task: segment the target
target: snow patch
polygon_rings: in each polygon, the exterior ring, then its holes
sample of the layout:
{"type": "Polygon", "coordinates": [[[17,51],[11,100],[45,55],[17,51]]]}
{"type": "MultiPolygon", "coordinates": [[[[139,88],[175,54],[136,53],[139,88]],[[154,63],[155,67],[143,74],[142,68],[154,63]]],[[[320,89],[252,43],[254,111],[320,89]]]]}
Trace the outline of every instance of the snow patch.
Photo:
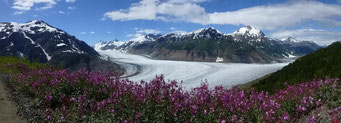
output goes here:
{"type": "Polygon", "coordinates": [[[41,45],[37,44],[38,48],[39,46],[43,52],[46,56],[47,60],[50,61],[51,60],[51,56],[49,56],[49,54],[45,51],[46,50],[42,48],[41,45]]]}
{"type": "Polygon", "coordinates": [[[12,43],[14,42],[10,42],[10,46],[9,44],[10,47],[15,45],[12,43]]]}
{"type": "Polygon", "coordinates": [[[25,32],[23,32],[24,37],[30,40],[31,42],[31,44],[36,44],[31,38],[27,36],[25,32]]]}
{"type": "Polygon", "coordinates": [[[15,45],[11,42],[10,41],[10,45],[6,47],[8,49],[5,49],[9,51],[11,49],[9,48],[15,45]]]}
{"type": "Polygon", "coordinates": [[[102,50],[100,49],[106,45],[102,42],[98,42],[100,43],[96,43],[94,46],[94,48],[97,52],[97,50],[102,50]]]}
{"type": "Polygon", "coordinates": [[[24,56],[25,55],[21,52],[18,52],[19,57],[23,58],[24,56]]]}
{"type": "Polygon", "coordinates": [[[73,53],[73,51],[71,50],[66,50],[61,52],[68,53],[73,53]]]}
{"type": "Polygon", "coordinates": [[[73,44],[72,45],[72,50],[71,48],[72,52],[75,52],[79,54],[86,54],[84,52],[80,50],[73,44]]]}
{"type": "Polygon", "coordinates": [[[287,54],[289,55],[288,58],[294,58],[298,56],[296,56],[291,54],[287,54]]]}
{"type": "Polygon", "coordinates": [[[252,26],[248,25],[250,26],[243,27],[234,32],[233,34],[238,35],[246,35],[244,34],[251,35],[258,35],[262,32],[261,31],[252,26]]]}
{"type": "Polygon", "coordinates": [[[66,53],[73,53],[82,54],[86,54],[82,51],[81,51],[74,49],[70,49],[72,50],[66,50],[61,52],[66,53]]]}
{"type": "Polygon", "coordinates": [[[38,47],[42,50],[46,57],[49,62],[51,58],[51,56],[49,56],[49,54],[45,51],[44,47],[43,49],[41,45],[34,42],[31,38],[27,36],[25,32],[23,32],[25,38],[29,39],[31,42],[31,43],[36,45],[36,47],[38,47]]]}
{"type": "Polygon", "coordinates": [[[223,58],[219,57],[217,57],[216,62],[223,62],[225,60],[223,58]]]}
{"type": "Polygon", "coordinates": [[[60,43],[56,45],[57,47],[66,46],[68,46],[64,43],[60,43]]]}

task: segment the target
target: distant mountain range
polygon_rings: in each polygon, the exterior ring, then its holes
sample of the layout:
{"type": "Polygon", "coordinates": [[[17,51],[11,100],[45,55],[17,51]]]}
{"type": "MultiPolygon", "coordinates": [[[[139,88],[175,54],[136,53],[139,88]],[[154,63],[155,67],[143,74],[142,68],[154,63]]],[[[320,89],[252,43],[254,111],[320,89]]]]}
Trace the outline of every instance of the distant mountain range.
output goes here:
{"type": "Polygon", "coordinates": [[[298,41],[295,39],[290,37],[283,40],[274,39],[266,37],[263,32],[251,26],[247,26],[239,29],[231,34],[225,34],[211,27],[201,29],[191,32],[175,32],[163,35],[155,35],[151,34],[139,36],[124,43],[120,42],[121,44],[109,42],[101,42],[95,45],[95,49],[99,50],[118,49],[124,49],[131,53],[148,56],[155,59],[190,61],[222,62],[251,63],[266,63],[283,62],[283,60],[289,57],[305,55],[321,48],[321,47],[312,42],[306,41],[298,41]]]}
{"type": "Polygon", "coordinates": [[[55,65],[62,65],[68,68],[75,70],[85,67],[92,69],[98,69],[98,63],[106,64],[109,65],[109,68],[114,69],[119,68],[119,66],[107,62],[103,60],[100,60],[99,55],[93,48],[89,46],[84,42],[79,40],[74,36],[70,35],[66,32],[60,29],[54,27],[41,20],[34,20],[26,23],[4,22],[0,22],[0,56],[14,56],[23,57],[28,59],[32,61],[37,61],[41,63],[47,63],[55,65]]]}

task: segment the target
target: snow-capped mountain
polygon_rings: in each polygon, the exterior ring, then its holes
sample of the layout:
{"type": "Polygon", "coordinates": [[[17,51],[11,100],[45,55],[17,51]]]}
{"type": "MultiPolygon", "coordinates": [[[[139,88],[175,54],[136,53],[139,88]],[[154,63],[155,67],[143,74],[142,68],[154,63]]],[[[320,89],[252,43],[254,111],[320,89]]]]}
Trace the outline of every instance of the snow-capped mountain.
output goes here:
{"type": "Polygon", "coordinates": [[[41,62],[47,62],[51,60],[55,55],[73,53],[78,54],[82,54],[97,55],[97,52],[87,45],[85,42],[81,41],[61,30],[51,26],[43,21],[39,20],[36,20],[25,23],[7,22],[0,23],[0,35],[1,47],[4,47],[4,50],[0,53],[10,55],[20,54],[20,56],[27,57],[30,59],[36,59],[41,62]],[[36,51],[31,53],[31,50],[36,51]]]}
{"type": "Polygon", "coordinates": [[[186,32],[180,31],[172,32],[168,34],[166,34],[160,37],[161,38],[168,38],[177,40],[190,37],[190,38],[195,39],[203,38],[208,39],[212,38],[215,39],[223,38],[224,35],[225,34],[217,30],[212,27],[208,27],[210,28],[204,28],[190,32],[186,32]]]}
{"type": "Polygon", "coordinates": [[[210,28],[206,28],[200,29],[191,33],[193,35],[193,39],[197,39],[201,38],[208,39],[212,38],[215,39],[222,39],[224,34],[221,32],[217,30],[212,27],[208,27],[210,28]]]}
{"type": "Polygon", "coordinates": [[[93,46],[96,51],[100,50],[104,50],[113,49],[117,48],[127,42],[117,41],[119,40],[114,40],[112,41],[101,41],[93,46]]]}
{"type": "Polygon", "coordinates": [[[18,32],[25,32],[31,34],[41,33],[48,32],[52,32],[65,33],[65,32],[49,25],[43,21],[41,20],[35,20],[25,23],[7,22],[1,22],[0,25],[0,30],[1,32],[5,32],[9,34],[9,33],[18,32]]]}
{"type": "Polygon", "coordinates": [[[209,28],[204,28],[191,32],[181,32],[181,31],[169,33],[169,34],[162,35],[158,34],[159,35],[150,34],[140,35],[136,37],[131,39],[125,43],[119,48],[124,49],[126,49],[142,44],[155,41],[160,39],[161,38],[175,40],[173,41],[184,39],[182,38],[187,38],[189,37],[193,39],[206,38],[204,39],[215,38],[213,39],[223,38],[224,33],[220,32],[212,27],[209,28]]]}
{"type": "Polygon", "coordinates": [[[37,61],[43,63],[48,63],[56,65],[63,65],[69,68],[76,69],[86,67],[90,68],[91,62],[95,62],[99,59],[99,55],[93,48],[89,46],[84,42],[79,40],[74,36],[70,35],[66,32],[60,29],[54,27],[41,20],[35,20],[24,23],[8,22],[0,22],[0,56],[17,56],[26,58],[32,61],[37,61]]]}
{"type": "Polygon", "coordinates": [[[133,38],[119,46],[120,49],[128,49],[135,46],[150,42],[156,41],[156,39],[157,39],[162,35],[147,34],[143,34],[142,36],[142,34],[138,36],[134,38],[133,38]]]}
{"type": "Polygon", "coordinates": [[[264,33],[260,30],[259,30],[252,26],[248,25],[249,26],[243,27],[241,28],[232,33],[232,34],[236,41],[250,41],[248,42],[254,41],[258,42],[262,41],[265,37],[264,33]]]}
{"type": "Polygon", "coordinates": [[[287,37],[289,38],[285,38],[279,41],[282,45],[291,51],[291,52],[296,54],[297,55],[302,55],[310,53],[318,49],[322,48],[322,47],[311,41],[305,41],[297,40],[296,38],[292,37],[287,37]]]}
{"type": "Polygon", "coordinates": [[[146,35],[133,39],[125,43],[117,49],[124,49],[131,53],[150,56],[156,59],[176,60],[193,61],[207,61],[232,62],[255,63],[265,63],[280,62],[281,60],[294,55],[296,56],[300,56],[313,51],[319,48],[316,44],[312,47],[308,48],[300,42],[294,42],[294,38],[290,38],[290,43],[285,43],[286,41],[282,41],[266,37],[264,33],[252,26],[245,26],[230,34],[223,33],[211,27],[197,30],[190,32],[173,32],[160,36],[155,36],[152,38],[146,35]],[[311,49],[303,52],[297,49],[311,49]]]}
{"type": "Polygon", "coordinates": [[[286,42],[300,42],[300,41],[293,37],[286,37],[288,38],[281,39],[281,41],[286,42]]]}

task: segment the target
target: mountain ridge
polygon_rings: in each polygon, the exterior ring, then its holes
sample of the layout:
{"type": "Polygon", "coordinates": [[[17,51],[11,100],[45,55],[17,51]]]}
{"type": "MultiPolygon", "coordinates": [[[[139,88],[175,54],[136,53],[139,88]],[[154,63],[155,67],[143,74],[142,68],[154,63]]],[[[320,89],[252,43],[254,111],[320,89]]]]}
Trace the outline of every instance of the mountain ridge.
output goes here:
{"type": "MultiPolygon", "coordinates": [[[[162,35],[152,36],[157,38],[149,38],[152,40],[140,40],[138,41],[130,40],[125,43],[124,44],[112,49],[124,49],[131,53],[150,56],[155,59],[190,61],[204,61],[213,62],[217,61],[222,62],[254,63],[267,63],[280,62],[284,59],[295,55],[300,56],[320,48],[317,44],[310,42],[304,42],[299,45],[295,43],[286,44],[277,40],[266,37],[262,31],[257,29],[252,26],[247,26],[241,28],[230,34],[226,34],[219,31],[212,27],[199,29],[191,32],[174,32],[162,35]],[[305,49],[301,52],[297,52],[299,49],[305,49]],[[294,44],[296,46],[291,48],[294,44]],[[304,45],[309,44],[311,45],[304,45]]],[[[149,37],[153,34],[149,34],[149,36],[145,35],[140,36],[149,37]]]]}

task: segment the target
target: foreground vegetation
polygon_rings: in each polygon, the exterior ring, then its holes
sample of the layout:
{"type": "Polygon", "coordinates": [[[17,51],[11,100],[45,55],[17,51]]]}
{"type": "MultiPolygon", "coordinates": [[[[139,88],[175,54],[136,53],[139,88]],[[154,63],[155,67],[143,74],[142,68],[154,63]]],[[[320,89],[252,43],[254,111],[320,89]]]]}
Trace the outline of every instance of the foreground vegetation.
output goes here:
{"type": "MultiPolygon", "coordinates": [[[[138,83],[116,77],[111,73],[102,74],[97,72],[90,72],[84,69],[75,72],[51,67],[36,63],[30,63],[21,59],[3,57],[5,58],[0,58],[0,70],[11,75],[12,79],[9,83],[9,86],[32,99],[32,103],[40,109],[43,113],[45,121],[56,122],[85,122],[89,121],[94,122],[294,122],[306,115],[310,115],[313,110],[320,109],[325,110],[329,113],[328,116],[332,122],[339,122],[338,116],[341,109],[341,101],[339,97],[341,96],[341,84],[338,79],[325,78],[324,80],[316,80],[304,83],[291,85],[285,84],[286,88],[276,92],[270,96],[267,92],[258,92],[253,90],[247,91],[241,90],[237,88],[228,89],[218,86],[211,90],[208,89],[208,84],[204,83],[199,87],[186,91],[175,81],[166,82],[161,75],[148,82],[142,81],[138,83]]],[[[312,115],[309,118],[311,122],[315,122],[318,116],[312,115]]]]}
{"type": "Polygon", "coordinates": [[[277,91],[286,87],[284,84],[286,81],[289,85],[293,85],[299,83],[311,81],[317,78],[323,78],[327,76],[331,78],[341,78],[341,42],[336,42],[326,48],[321,49],[313,53],[307,55],[298,59],[294,62],[285,67],[281,70],[272,74],[264,79],[261,80],[257,83],[252,86],[259,91],[267,91],[273,93],[277,91]]]}

